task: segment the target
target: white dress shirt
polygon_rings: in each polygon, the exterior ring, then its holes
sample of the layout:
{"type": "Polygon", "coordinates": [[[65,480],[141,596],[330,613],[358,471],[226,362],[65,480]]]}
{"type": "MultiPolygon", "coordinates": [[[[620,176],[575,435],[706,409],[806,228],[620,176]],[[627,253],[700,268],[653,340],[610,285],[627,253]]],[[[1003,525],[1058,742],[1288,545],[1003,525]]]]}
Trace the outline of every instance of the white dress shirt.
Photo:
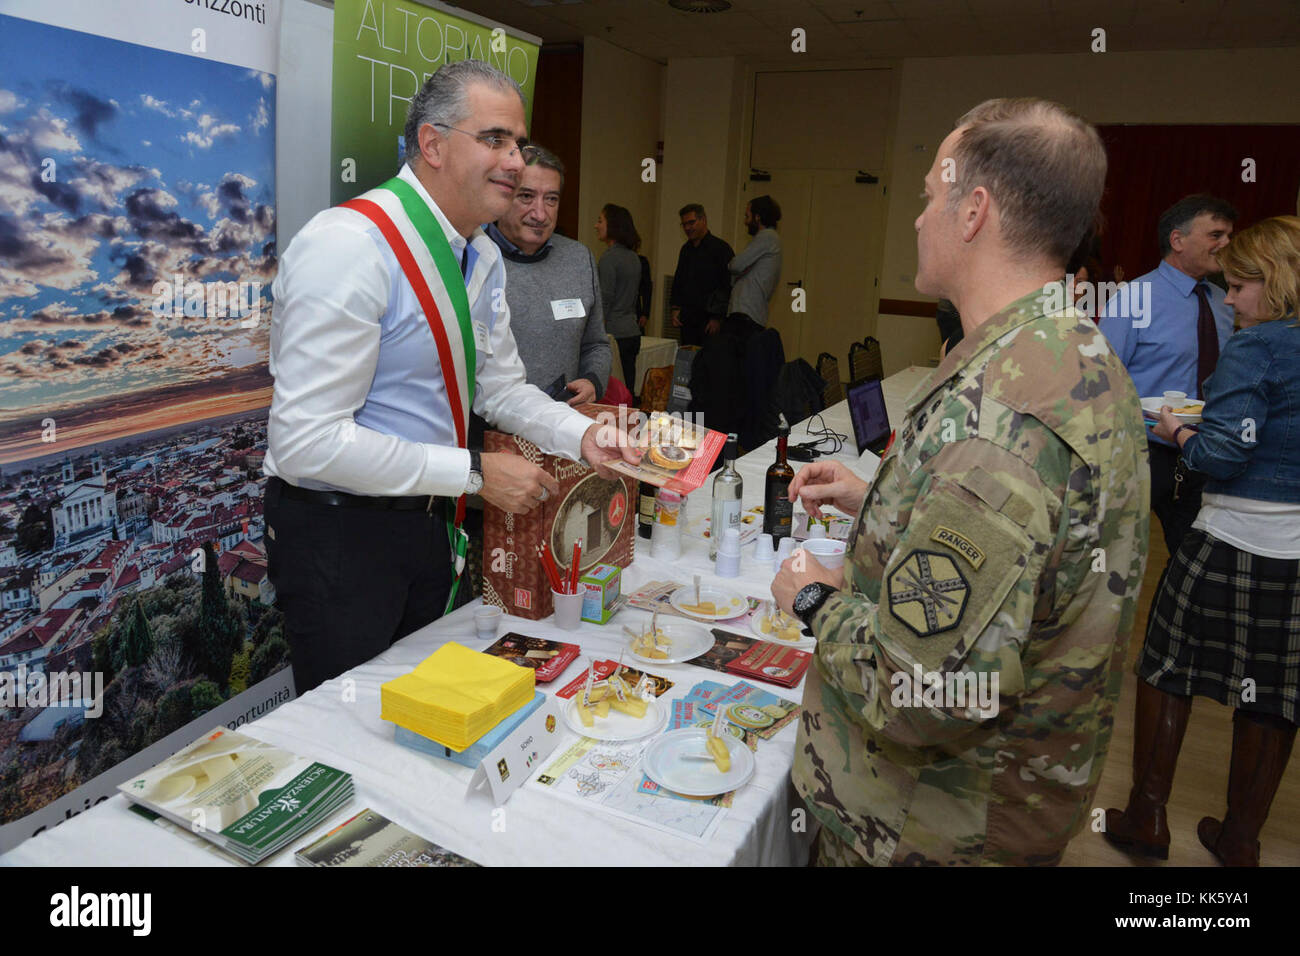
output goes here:
{"type": "MultiPolygon", "coordinates": [[[[465,492],[471,457],[459,448],[434,340],[423,311],[388,244],[374,224],[357,212],[333,207],[314,216],[296,236],[282,258],[275,283],[269,369],[275,379],[264,471],[297,486],[388,496],[426,494],[457,496],[465,492]]],[[[528,384],[509,324],[503,261],[496,245],[477,227],[470,236],[472,270],[465,279],[472,323],[485,329],[488,348],[478,348],[473,410],[504,431],[529,439],[544,451],[577,461],[582,437],[593,421],[528,384]]],[[[455,231],[410,168],[405,165],[398,175],[413,186],[439,222],[459,263],[468,241],[455,231]]]]}

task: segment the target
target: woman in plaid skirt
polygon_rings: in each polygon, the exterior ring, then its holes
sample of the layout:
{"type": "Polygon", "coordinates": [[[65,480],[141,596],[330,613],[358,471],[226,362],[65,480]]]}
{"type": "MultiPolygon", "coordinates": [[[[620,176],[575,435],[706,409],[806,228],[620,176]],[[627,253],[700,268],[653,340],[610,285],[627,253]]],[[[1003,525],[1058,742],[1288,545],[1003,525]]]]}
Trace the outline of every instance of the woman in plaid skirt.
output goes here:
{"type": "Polygon", "coordinates": [[[1300,374],[1300,218],[1288,216],[1265,220],[1237,234],[1219,254],[1239,328],[1224,348],[1214,373],[1204,383],[1205,406],[1199,430],[1183,423],[1165,406],[1154,434],[1179,445],[1188,468],[1208,475],[1200,513],[1168,569],[1150,617],[1138,674],[1133,785],[1126,810],[1107,810],[1105,836],[1130,853],[1167,859],[1170,837],[1164,812],[1194,694],[1236,707],[1226,817],[1203,817],[1196,830],[1203,845],[1225,866],[1259,866],[1259,835],[1288,762],[1300,714],[1300,374]]]}

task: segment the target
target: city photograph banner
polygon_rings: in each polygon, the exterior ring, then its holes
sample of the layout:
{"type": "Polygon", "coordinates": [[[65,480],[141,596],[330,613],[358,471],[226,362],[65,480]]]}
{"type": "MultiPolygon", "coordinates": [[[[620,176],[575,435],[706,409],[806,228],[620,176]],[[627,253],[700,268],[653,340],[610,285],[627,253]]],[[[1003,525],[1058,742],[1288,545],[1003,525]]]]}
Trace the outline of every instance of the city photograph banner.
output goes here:
{"type": "Polygon", "coordinates": [[[531,114],[540,40],[503,25],[486,25],[439,7],[408,0],[335,0],[331,146],[331,203],[337,205],[391,178],[401,168],[404,152],[403,131],[409,102],[429,75],[445,64],[470,59],[486,61],[518,82],[524,94],[527,116],[531,114]]]}
{"type": "Polygon", "coordinates": [[[268,365],[272,281],[276,270],[275,119],[280,0],[247,3],[210,0],[0,0],[0,475],[0,852],[112,796],[117,784],[218,724],[237,726],[294,696],[288,650],[268,575],[262,512],[267,413],[273,387],[268,365]]]}

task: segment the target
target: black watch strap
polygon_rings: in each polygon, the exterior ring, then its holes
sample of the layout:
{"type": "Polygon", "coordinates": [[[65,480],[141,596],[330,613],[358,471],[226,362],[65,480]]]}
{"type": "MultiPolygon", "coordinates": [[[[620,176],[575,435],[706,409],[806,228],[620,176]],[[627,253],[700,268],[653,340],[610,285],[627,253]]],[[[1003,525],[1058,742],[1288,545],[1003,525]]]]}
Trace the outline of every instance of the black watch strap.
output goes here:
{"type": "Polygon", "coordinates": [[[811,620],[813,616],[824,604],[828,598],[836,592],[835,588],[822,582],[813,582],[800,590],[795,597],[793,609],[796,615],[806,627],[811,627],[811,620]]]}
{"type": "Polygon", "coordinates": [[[482,476],[481,452],[473,449],[469,449],[470,459],[470,470],[482,476]]]}

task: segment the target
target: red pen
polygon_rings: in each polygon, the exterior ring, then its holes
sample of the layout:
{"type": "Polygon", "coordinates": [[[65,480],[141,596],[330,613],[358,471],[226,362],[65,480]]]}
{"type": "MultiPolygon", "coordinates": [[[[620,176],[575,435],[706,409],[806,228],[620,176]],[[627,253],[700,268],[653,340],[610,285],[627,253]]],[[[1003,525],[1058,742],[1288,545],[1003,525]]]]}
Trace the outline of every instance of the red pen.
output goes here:
{"type": "Polygon", "coordinates": [[[576,539],[574,545],[572,564],[570,572],[569,594],[577,593],[577,586],[579,574],[579,569],[581,553],[581,539],[576,539]]]}
{"type": "Polygon", "coordinates": [[[559,593],[563,593],[562,588],[557,569],[552,559],[547,545],[543,544],[537,551],[542,560],[543,567],[553,590],[559,593]]]}

